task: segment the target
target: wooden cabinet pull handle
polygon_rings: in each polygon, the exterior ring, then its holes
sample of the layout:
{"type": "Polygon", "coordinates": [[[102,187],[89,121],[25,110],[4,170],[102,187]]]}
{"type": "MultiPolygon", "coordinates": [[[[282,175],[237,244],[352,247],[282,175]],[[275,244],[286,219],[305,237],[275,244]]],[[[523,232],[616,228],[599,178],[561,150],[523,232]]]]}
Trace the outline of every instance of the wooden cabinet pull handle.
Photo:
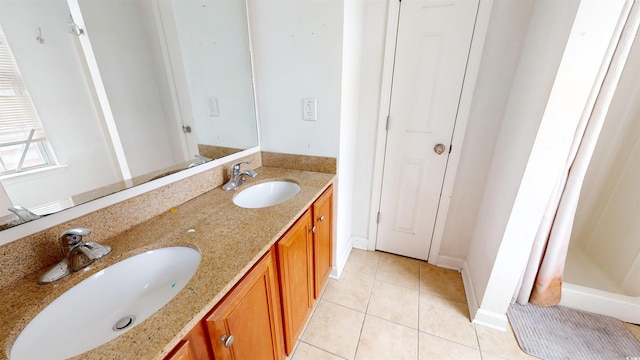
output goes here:
{"type": "Polygon", "coordinates": [[[220,339],[220,343],[222,343],[223,344],[225,348],[227,348],[231,347],[234,341],[234,336],[232,335],[227,336],[225,333],[220,339]]]}

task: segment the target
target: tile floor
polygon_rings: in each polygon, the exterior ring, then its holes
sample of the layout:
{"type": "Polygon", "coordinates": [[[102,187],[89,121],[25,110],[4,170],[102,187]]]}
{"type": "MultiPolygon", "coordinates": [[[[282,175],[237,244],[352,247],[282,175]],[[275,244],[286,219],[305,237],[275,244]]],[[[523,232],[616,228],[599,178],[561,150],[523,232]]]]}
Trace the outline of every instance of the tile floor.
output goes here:
{"type": "Polygon", "coordinates": [[[454,271],[437,268],[421,261],[379,252],[371,252],[353,249],[340,280],[330,279],[290,359],[295,360],[386,359],[470,359],[496,360],[503,359],[537,359],[526,354],[520,350],[512,331],[502,332],[470,324],[464,289],[460,274],[454,271]]]}

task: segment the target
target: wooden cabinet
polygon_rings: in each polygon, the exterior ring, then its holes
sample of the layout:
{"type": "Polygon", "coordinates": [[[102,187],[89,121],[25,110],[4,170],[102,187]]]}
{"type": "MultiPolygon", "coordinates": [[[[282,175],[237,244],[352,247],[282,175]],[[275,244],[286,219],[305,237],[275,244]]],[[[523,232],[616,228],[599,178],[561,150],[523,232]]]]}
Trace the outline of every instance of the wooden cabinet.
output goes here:
{"type": "Polygon", "coordinates": [[[277,254],[283,319],[285,351],[287,355],[291,354],[299,335],[313,308],[314,299],[313,288],[313,266],[312,225],[311,213],[308,209],[282,237],[275,245],[277,254]]]}
{"type": "Polygon", "coordinates": [[[280,315],[280,306],[278,292],[278,285],[273,250],[270,250],[219,304],[214,309],[205,320],[208,330],[215,360],[236,359],[279,360],[284,357],[282,350],[282,321],[280,315]]]}
{"type": "Polygon", "coordinates": [[[276,244],[284,329],[285,354],[290,355],[301,332],[313,309],[314,300],[318,298],[328,278],[332,264],[332,187],[329,187],[314,203],[294,224],[276,244]]]}
{"type": "Polygon", "coordinates": [[[332,224],[333,220],[333,189],[331,185],[312,205],[313,225],[313,254],[314,276],[314,300],[319,297],[323,288],[327,281],[332,268],[332,236],[333,228],[332,224]]]}
{"type": "Polygon", "coordinates": [[[193,356],[192,350],[191,350],[189,341],[182,341],[174,350],[170,355],[165,358],[167,360],[196,360],[193,356]]]}
{"type": "Polygon", "coordinates": [[[281,360],[285,354],[290,355],[300,334],[312,311],[315,300],[319,297],[332,269],[333,191],[331,185],[245,276],[179,344],[164,360],[224,360],[228,359],[281,360]]]}
{"type": "Polygon", "coordinates": [[[210,346],[209,345],[209,341],[207,337],[202,323],[198,323],[183,339],[165,359],[166,360],[208,360],[213,359],[210,346]]]}

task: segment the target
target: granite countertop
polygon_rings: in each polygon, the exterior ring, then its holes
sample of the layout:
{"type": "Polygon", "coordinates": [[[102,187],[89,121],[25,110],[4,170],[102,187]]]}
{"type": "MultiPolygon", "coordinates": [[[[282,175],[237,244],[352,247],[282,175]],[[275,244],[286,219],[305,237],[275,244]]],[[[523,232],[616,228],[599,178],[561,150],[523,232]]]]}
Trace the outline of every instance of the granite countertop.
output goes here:
{"type": "Polygon", "coordinates": [[[7,358],[7,351],[21,331],[33,317],[64,292],[84,279],[104,268],[117,262],[149,250],[172,246],[186,246],[197,248],[202,254],[201,264],[194,276],[180,293],[156,313],[127,332],[111,341],[73,359],[162,359],[209,311],[244,275],[332,182],[336,175],[322,173],[266,167],[257,168],[258,177],[248,180],[239,190],[255,184],[272,180],[293,180],[301,186],[300,192],[290,200],[282,204],[262,209],[246,209],[235,206],[231,201],[236,191],[222,191],[220,187],[210,191],[104,242],[112,247],[113,251],[87,268],[48,285],[38,285],[38,279],[42,272],[35,273],[4,289],[0,297],[0,310],[3,325],[0,329],[0,340],[2,344],[2,358],[7,358]]]}

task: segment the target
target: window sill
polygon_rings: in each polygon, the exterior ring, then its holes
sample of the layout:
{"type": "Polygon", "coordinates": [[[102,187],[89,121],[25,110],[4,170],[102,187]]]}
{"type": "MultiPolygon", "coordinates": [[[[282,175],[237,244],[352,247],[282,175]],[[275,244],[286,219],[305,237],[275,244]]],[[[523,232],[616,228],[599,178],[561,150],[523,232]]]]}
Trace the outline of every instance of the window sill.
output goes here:
{"type": "Polygon", "coordinates": [[[10,185],[25,181],[36,179],[43,177],[48,176],[59,174],[66,172],[68,165],[54,165],[51,166],[35,169],[18,173],[14,173],[0,176],[0,180],[4,186],[10,185]]]}

